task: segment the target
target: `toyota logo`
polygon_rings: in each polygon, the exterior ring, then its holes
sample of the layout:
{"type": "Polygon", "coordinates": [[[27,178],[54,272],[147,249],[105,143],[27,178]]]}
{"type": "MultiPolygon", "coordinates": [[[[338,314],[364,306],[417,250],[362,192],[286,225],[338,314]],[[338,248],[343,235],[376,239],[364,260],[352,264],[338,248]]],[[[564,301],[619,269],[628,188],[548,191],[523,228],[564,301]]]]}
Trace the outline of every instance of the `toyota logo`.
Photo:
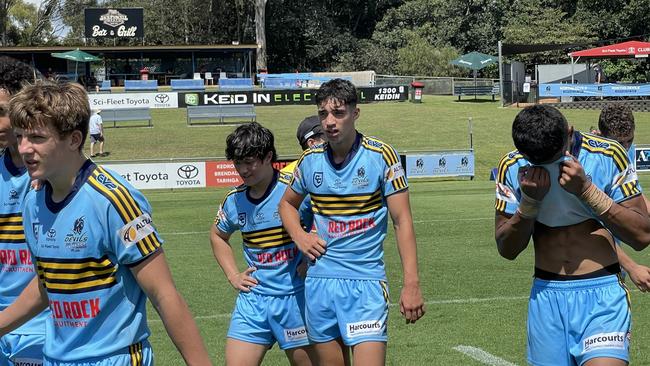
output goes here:
{"type": "Polygon", "coordinates": [[[155,97],[155,101],[159,103],[166,103],[169,101],[170,97],[166,94],[157,94],[155,97]]]}
{"type": "Polygon", "coordinates": [[[186,179],[190,179],[194,178],[199,174],[198,169],[196,166],[192,165],[184,165],[180,167],[179,167],[177,171],[178,176],[181,178],[186,179]]]}

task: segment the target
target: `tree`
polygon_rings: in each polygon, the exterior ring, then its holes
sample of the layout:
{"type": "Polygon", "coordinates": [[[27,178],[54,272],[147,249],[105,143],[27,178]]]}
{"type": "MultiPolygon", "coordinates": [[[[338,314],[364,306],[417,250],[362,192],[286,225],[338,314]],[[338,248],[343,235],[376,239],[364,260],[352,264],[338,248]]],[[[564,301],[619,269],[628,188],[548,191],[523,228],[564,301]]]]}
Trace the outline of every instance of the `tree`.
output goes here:
{"type": "Polygon", "coordinates": [[[7,33],[9,25],[9,11],[16,2],[16,0],[0,0],[0,32],[2,32],[2,46],[7,46],[7,33]]]}
{"type": "Polygon", "coordinates": [[[407,45],[397,50],[398,59],[397,72],[401,75],[436,76],[462,76],[466,75],[466,71],[457,68],[450,64],[451,61],[459,56],[459,52],[454,48],[449,46],[435,47],[423,38],[413,33],[407,41],[407,45]]]}
{"type": "Polygon", "coordinates": [[[265,31],[266,23],[266,6],[267,0],[255,0],[255,23],[256,35],[257,53],[256,62],[257,70],[267,69],[266,30],[265,31]]]}

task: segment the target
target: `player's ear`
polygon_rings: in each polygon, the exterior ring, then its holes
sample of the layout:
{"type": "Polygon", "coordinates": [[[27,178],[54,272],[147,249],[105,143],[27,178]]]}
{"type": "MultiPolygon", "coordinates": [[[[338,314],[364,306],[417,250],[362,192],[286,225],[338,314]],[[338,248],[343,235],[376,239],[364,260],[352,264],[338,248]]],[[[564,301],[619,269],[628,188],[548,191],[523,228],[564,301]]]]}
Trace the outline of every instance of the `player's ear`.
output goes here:
{"type": "Polygon", "coordinates": [[[355,121],[359,118],[360,114],[360,110],[359,108],[355,106],[354,113],[354,119],[355,121]]]}
{"type": "Polygon", "coordinates": [[[73,130],[70,134],[70,149],[73,151],[80,150],[83,143],[83,136],[80,130],[73,130]]]}
{"type": "Polygon", "coordinates": [[[574,126],[570,125],[568,129],[568,135],[571,136],[573,135],[574,131],[574,126]]]}

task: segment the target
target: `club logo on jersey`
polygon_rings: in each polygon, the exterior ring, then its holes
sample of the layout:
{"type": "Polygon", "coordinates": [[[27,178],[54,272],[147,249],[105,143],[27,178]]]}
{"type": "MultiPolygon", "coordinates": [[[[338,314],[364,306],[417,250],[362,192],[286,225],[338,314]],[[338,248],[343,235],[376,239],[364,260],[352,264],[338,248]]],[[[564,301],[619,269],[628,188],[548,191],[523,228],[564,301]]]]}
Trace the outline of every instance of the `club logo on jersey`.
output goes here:
{"type": "Polygon", "coordinates": [[[9,199],[12,200],[16,200],[20,197],[18,197],[18,192],[12,189],[9,194],[9,199]]]}
{"type": "Polygon", "coordinates": [[[347,332],[347,336],[351,338],[356,337],[370,335],[381,335],[385,329],[384,321],[378,320],[367,320],[369,321],[364,321],[352,323],[347,323],[346,326],[347,332]]]}
{"type": "Polygon", "coordinates": [[[244,227],[246,224],[246,213],[239,213],[238,216],[238,224],[240,227],[244,227]]]}
{"type": "Polygon", "coordinates": [[[584,339],[583,344],[583,349],[582,354],[602,349],[625,349],[626,333],[624,332],[613,332],[609,333],[600,333],[584,339]]]}
{"type": "Polygon", "coordinates": [[[87,247],[88,235],[83,231],[85,226],[85,220],[83,216],[81,216],[74,221],[72,232],[67,234],[64,240],[65,246],[68,249],[74,252],[76,252],[87,247]]]}
{"type": "Polygon", "coordinates": [[[42,225],[39,223],[33,223],[32,226],[33,235],[34,235],[36,241],[40,240],[39,239],[39,234],[42,228],[42,225]]]}
{"type": "Polygon", "coordinates": [[[355,187],[360,188],[367,187],[369,183],[368,179],[365,175],[365,167],[361,166],[363,167],[358,168],[357,171],[357,176],[352,179],[352,183],[355,187]]]}
{"type": "Polygon", "coordinates": [[[284,334],[286,343],[287,342],[291,342],[303,340],[307,339],[307,335],[306,328],[304,327],[300,327],[298,328],[288,329],[284,329],[284,334]]]}
{"type": "Polygon", "coordinates": [[[152,219],[148,213],[144,213],[123,226],[118,232],[118,234],[123,244],[128,248],[132,246],[149,235],[155,232],[152,219]]]}
{"type": "Polygon", "coordinates": [[[113,190],[117,188],[116,184],[104,174],[100,172],[97,176],[96,180],[110,190],[113,190]]]}
{"type": "Polygon", "coordinates": [[[321,172],[315,172],[313,176],[313,183],[316,187],[320,187],[322,185],[323,181],[323,173],[321,172]]]}

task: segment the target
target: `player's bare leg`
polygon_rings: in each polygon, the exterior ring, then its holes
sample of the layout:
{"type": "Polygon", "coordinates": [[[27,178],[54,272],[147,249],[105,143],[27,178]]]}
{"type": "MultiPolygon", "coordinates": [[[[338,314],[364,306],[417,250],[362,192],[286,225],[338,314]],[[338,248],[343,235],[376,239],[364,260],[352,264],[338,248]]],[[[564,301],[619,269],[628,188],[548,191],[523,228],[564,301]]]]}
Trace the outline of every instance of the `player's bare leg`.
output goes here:
{"type": "Polygon", "coordinates": [[[343,344],[341,338],[323,343],[318,343],[313,346],[315,350],[317,365],[338,366],[351,366],[350,362],[349,347],[343,344]]]}
{"type": "Polygon", "coordinates": [[[285,350],[286,355],[290,362],[291,366],[309,366],[317,364],[311,360],[316,360],[315,352],[313,346],[306,346],[302,347],[285,350]]]}
{"type": "Polygon", "coordinates": [[[256,344],[242,341],[231,338],[227,338],[226,348],[225,353],[227,366],[256,366],[260,365],[265,354],[269,347],[268,345],[256,344]]]}
{"type": "Polygon", "coordinates": [[[583,366],[626,366],[629,364],[625,361],[620,359],[614,358],[599,357],[590,360],[584,363],[583,366]]]}
{"type": "Polygon", "coordinates": [[[354,363],[354,365],[375,366],[381,366],[385,365],[386,347],[386,342],[364,342],[356,345],[352,347],[352,351],[354,363]]]}

